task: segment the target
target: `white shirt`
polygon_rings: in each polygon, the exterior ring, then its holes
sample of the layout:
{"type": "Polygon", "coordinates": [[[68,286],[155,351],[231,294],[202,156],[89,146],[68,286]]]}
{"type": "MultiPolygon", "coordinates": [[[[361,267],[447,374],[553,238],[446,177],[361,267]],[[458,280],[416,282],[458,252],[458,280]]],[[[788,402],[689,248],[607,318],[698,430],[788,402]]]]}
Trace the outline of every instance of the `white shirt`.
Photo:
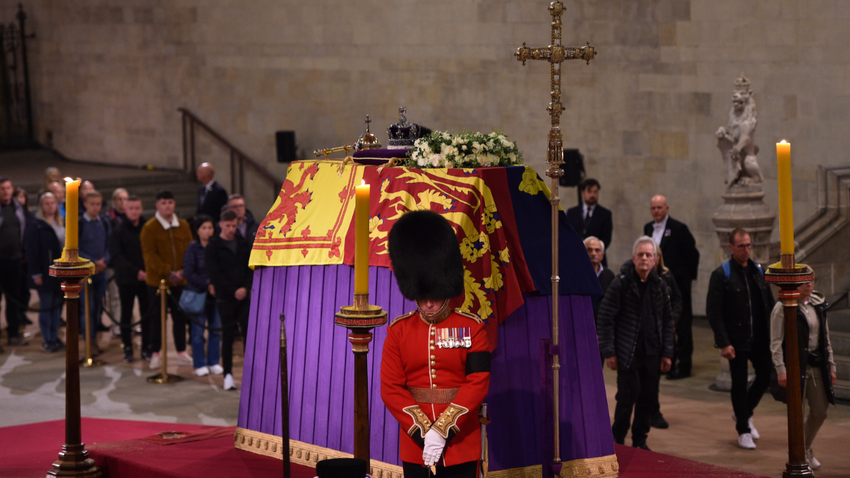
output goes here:
{"type": "Polygon", "coordinates": [[[165,220],[160,214],[159,212],[156,212],[155,215],[156,218],[165,230],[169,230],[170,228],[174,228],[179,227],[179,221],[176,214],[172,214],[172,219],[170,223],[165,220]]]}
{"type": "Polygon", "coordinates": [[[583,212],[582,219],[585,220],[588,216],[592,217],[593,211],[595,209],[595,205],[593,206],[588,206],[587,204],[583,204],[583,212]]]}
{"type": "Polygon", "coordinates": [[[600,262],[599,267],[599,269],[596,273],[597,277],[599,277],[604,269],[604,267],[600,262]]]}
{"type": "Polygon", "coordinates": [[[669,215],[668,215],[660,222],[653,223],[653,229],[652,238],[656,243],[656,245],[660,245],[662,239],[664,235],[666,229],[666,225],[669,215]]]}

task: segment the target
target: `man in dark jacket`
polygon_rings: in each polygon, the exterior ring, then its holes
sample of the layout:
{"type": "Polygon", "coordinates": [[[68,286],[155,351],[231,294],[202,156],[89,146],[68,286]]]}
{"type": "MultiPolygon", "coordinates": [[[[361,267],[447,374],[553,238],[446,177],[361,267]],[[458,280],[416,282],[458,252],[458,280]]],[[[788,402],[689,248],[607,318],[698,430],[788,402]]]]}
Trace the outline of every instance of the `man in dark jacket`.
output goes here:
{"type": "MultiPolygon", "coordinates": [[[[130,195],[124,202],[124,220],[120,222],[111,235],[109,245],[111,260],[111,266],[115,271],[115,280],[118,286],[121,308],[121,337],[124,349],[124,362],[133,363],[132,334],[132,327],[133,309],[136,298],[138,298],[140,315],[143,319],[148,311],[148,293],[145,281],[146,275],[140,237],[145,221],[141,216],[143,208],[141,200],[138,196],[130,195]]],[[[142,330],[142,357],[149,358],[151,353],[149,330],[149,320],[141,320],[142,330]]]]}
{"type": "Polygon", "coordinates": [[[731,260],[714,270],[710,279],[707,298],[706,314],[715,336],[715,347],[720,349],[721,356],[729,360],[732,386],[731,398],[736,420],[739,447],[753,450],[759,435],[753,425],[752,414],[770,384],[771,363],[769,318],[773,302],[772,293],[764,280],[762,267],[748,257],[752,246],[749,234],[742,229],[734,229],[730,235],[731,260]],[[752,362],[755,373],[755,379],[748,391],[748,361],[752,362]]]}
{"type": "Polygon", "coordinates": [[[251,249],[247,241],[237,234],[237,216],[233,211],[227,210],[220,214],[220,233],[212,238],[204,252],[204,260],[222,321],[223,346],[221,350],[225,390],[235,390],[232,372],[233,341],[237,332],[241,333],[244,347],[246,338],[253,272],[248,266],[251,249]]]}
{"type": "Polygon", "coordinates": [[[226,190],[214,179],[215,171],[213,167],[210,163],[204,162],[198,168],[196,172],[196,178],[202,184],[198,190],[198,198],[197,215],[204,214],[217,219],[228,202],[228,196],[226,190]]]}
{"type": "Polygon", "coordinates": [[[670,302],[663,282],[654,269],[657,254],[655,242],[649,236],[642,236],[634,243],[632,259],[623,265],[619,274],[610,285],[600,305],[597,320],[598,339],[601,353],[608,367],[617,371],[617,382],[618,388],[612,433],[616,443],[623,444],[628,431],[633,407],[635,415],[631,428],[634,447],[648,449],[646,441],[658,388],[660,374],[670,369],[673,352],[673,325],[670,302]]]}
{"type": "MultiPolygon", "coordinates": [[[[601,187],[597,179],[589,178],[580,183],[579,188],[581,192],[582,204],[569,209],[566,214],[569,221],[577,233],[584,239],[593,236],[603,242],[603,248],[610,248],[612,237],[613,224],[611,211],[598,204],[599,191],[601,187]]],[[[607,268],[607,261],[603,254],[602,263],[607,268]]]]}
{"type": "Polygon", "coordinates": [[[675,279],[683,300],[682,314],[676,324],[674,365],[667,377],[669,379],[677,379],[689,377],[691,373],[693,349],[692,325],[693,321],[691,289],[692,281],[697,279],[700,254],[696,247],[694,238],[686,225],[669,216],[669,208],[665,196],[657,195],[651,199],[651,213],[654,220],[644,225],[644,234],[654,239],[663,253],[665,264],[671,271],[675,279]]]}
{"type": "Polygon", "coordinates": [[[5,296],[7,329],[8,333],[7,344],[11,346],[24,346],[28,344],[19,333],[19,320],[22,314],[20,309],[21,299],[19,292],[20,286],[20,280],[23,274],[24,240],[27,222],[31,222],[30,215],[22,204],[13,197],[14,188],[12,182],[9,178],[0,176],[0,272],[0,290],[5,296]]]}
{"type": "Polygon", "coordinates": [[[237,216],[237,234],[247,241],[252,247],[259,225],[255,220],[252,213],[246,209],[245,200],[240,194],[232,194],[229,196],[227,209],[232,210],[237,216]]]}

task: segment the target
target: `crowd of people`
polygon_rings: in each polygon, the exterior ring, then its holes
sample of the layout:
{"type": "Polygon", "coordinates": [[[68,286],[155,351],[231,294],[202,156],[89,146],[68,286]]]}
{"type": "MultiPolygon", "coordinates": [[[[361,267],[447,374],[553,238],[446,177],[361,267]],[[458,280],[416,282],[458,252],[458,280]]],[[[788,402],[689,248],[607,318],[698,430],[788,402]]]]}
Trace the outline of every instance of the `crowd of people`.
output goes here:
{"type": "MultiPolygon", "coordinates": [[[[611,243],[613,224],[611,212],[598,204],[600,183],[589,178],[580,185],[582,204],[568,210],[567,217],[576,232],[580,234],[603,291],[603,298],[594,307],[601,358],[604,365],[617,372],[617,390],[612,432],[616,443],[623,444],[631,428],[633,447],[649,449],[646,441],[650,428],[668,428],[669,424],[660,412],[659,387],[661,373],[670,381],[691,377],[693,351],[691,284],[697,277],[699,255],[693,235],[685,224],[670,217],[666,198],[658,194],[650,199],[650,213],[653,220],[645,224],[642,235],[635,240],[631,258],[614,273],[605,263],[605,250],[611,243]]],[[[729,235],[730,259],[711,273],[706,302],[706,316],[714,334],[715,345],[721,356],[729,361],[732,407],[738,447],[755,450],[759,434],[753,423],[754,410],[772,384],[778,400],[788,383],[784,355],[784,318],[782,304],[774,301],[772,292],[765,281],[763,268],[750,257],[752,242],[747,231],[735,228],[729,235]],[[756,379],[748,387],[748,366],[751,362],[756,379]]],[[[797,317],[802,392],[810,407],[804,428],[807,463],[814,469],[821,467],[812,450],[812,443],[827,415],[828,403],[834,403],[833,389],[837,377],[826,317],[824,297],[810,283],[800,287],[797,317]]]]}
{"type": "MultiPolygon", "coordinates": [[[[80,316],[80,337],[92,337],[92,355],[100,354],[97,332],[110,332],[109,338],[120,337],[124,362],[131,363],[140,357],[152,369],[161,368],[161,301],[158,296],[161,280],[170,288],[166,305],[171,317],[172,333],[179,364],[193,366],[196,376],[223,375],[224,389],[236,390],[232,372],[234,340],[240,336],[244,347],[253,274],[247,263],[258,225],[239,194],[229,194],[216,180],[214,166],[205,162],[195,171],[199,186],[196,216],[188,221],[175,215],[176,200],[172,191],[164,190],[156,194],[154,217],[145,219],[143,199],[121,187],[114,190],[107,210],[103,196],[90,181],[82,181],[79,191],[78,255],[93,262],[93,274],[88,278],[88,303],[83,304],[80,316]],[[136,356],[133,340],[134,331],[141,333],[141,345],[136,356]],[[104,322],[105,300],[110,314],[111,327],[104,322]],[[138,306],[138,321],[133,319],[138,306]]],[[[27,317],[31,288],[38,293],[38,323],[44,353],[55,353],[66,348],[60,336],[64,300],[59,280],[49,275],[49,268],[62,254],[65,243],[65,186],[58,168],[48,167],[35,207],[27,206],[28,194],[6,177],[0,177],[0,271],[0,292],[4,297],[8,347],[29,345],[21,330],[30,323],[27,317]]]]}

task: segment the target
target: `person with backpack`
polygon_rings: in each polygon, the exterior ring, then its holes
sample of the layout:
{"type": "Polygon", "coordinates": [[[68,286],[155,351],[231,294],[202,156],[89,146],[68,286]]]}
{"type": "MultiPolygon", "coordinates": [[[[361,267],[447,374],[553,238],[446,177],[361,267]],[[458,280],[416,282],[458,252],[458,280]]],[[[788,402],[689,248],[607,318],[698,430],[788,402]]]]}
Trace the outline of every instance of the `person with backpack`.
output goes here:
{"type": "Polygon", "coordinates": [[[770,323],[769,318],[774,298],[764,278],[764,272],[761,266],[749,258],[752,244],[749,234],[743,229],[737,228],[730,233],[728,246],[731,251],[732,258],[713,271],[709,283],[706,308],[706,315],[715,335],[715,347],[719,349],[721,356],[729,360],[732,386],[731,397],[738,436],[738,446],[744,449],[756,449],[754,441],[759,439],[759,434],[753,425],[753,412],[769,386],[772,363],[770,348],[770,323]],[[756,378],[748,391],[748,362],[752,362],[756,378]]]}
{"type": "MultiPolygon", "coordinates": [[[[809,411],[804,424],[805,460],[813,470],[820,468],[821,464],[813,455],[812,446],[814,438],[827,417],[829,403],[835,404],[834,389],[837,377],[837,368],[829,335],[826,312],[828,306],[822,293],[814,290],[814,282],[801,285],[798,289],[800,294],[797,300],[797,310],[796,315],[798,348],[799,354],[801,391],[809,406],[809,411]]],[[[773,363],[776,371],[778,385],[787,388],[787,372],[784,354],[785,346],[785,315],[782,301],[777,301],[771,314],[771,348],[773,363]]]]}

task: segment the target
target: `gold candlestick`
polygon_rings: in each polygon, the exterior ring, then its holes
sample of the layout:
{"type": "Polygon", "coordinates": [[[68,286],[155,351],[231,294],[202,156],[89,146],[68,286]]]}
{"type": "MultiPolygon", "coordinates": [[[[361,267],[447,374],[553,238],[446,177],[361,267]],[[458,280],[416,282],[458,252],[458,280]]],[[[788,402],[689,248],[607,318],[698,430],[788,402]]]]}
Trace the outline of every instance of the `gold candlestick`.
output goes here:
{"type": "Polygon", "coordinates": [[[340,311],[335,315],[335,324],[350,329],[349,338],[355,358],[354,379],[355,392],[354,397],[354,457],[370,463],[370,424],[369,415],[367,355],[369,351],[369,344],[373,338],[372,329],[387,324],[387,313],[379,306],[369,304],[369,294],[354,294],[353,305],[341,307],[340,311]]]}
{"type": "Polygon", "coordinates": [[[83,288],[82,283],[91,273],[91,262],[85,259],[80,260],[77,249],[66,249],[63,258],[55,261],[49,269],[49,275],[62,281],[61,288],[65,294],[66,317],[67,321],[66,332],[65,426],[65,442],[57,459],[46,475],[53,476],[91,478],[101,477],[101,472],[92,459],[88,457],[81,435],[80,372],[78,334],[79,336],[79,324],[80,292],[83,288]]]}
{"type": "Polygon", "coordinates": [[[813,281],[813,271],[805,264],[795,264],[795,254],[782,254],[780,262],[770,266],[765,274],[765,280],[779,287],[779,298],[783,303],[785,323],[785,351],[784,355],[787,372],[787,411],[788,433],[788,461],[782,478],[814,476],[805,458],[801,382],[798,344],[797,317],[797,301],[800,295],[798,290],[799,286],[813,281]]]}

